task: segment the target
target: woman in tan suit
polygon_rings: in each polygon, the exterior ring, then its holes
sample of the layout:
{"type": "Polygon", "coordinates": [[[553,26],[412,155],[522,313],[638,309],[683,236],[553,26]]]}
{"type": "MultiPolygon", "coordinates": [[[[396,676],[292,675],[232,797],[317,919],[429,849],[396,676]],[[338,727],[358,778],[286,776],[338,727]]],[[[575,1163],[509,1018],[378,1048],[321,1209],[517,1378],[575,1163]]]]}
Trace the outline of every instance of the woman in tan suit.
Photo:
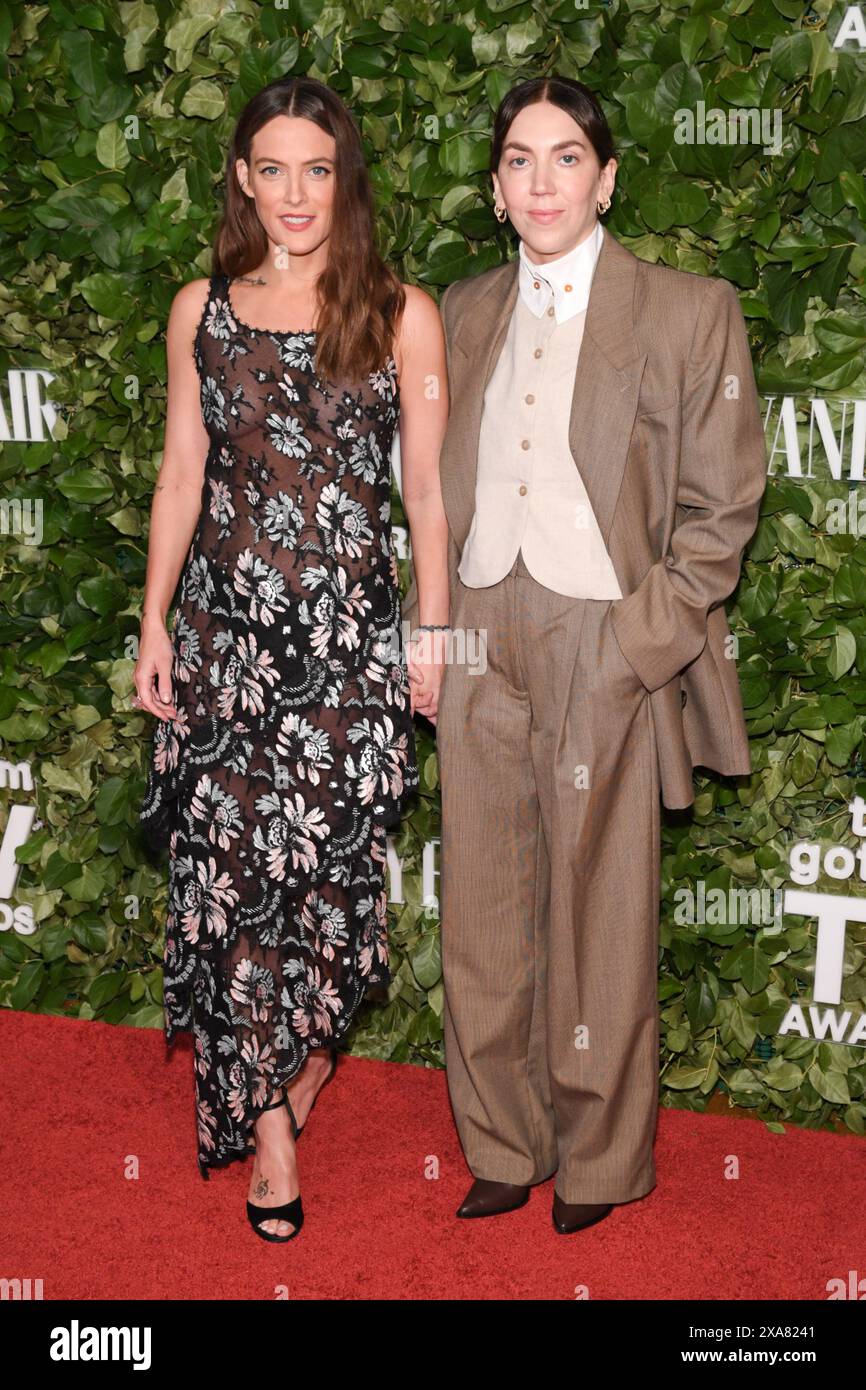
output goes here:
{"type": "MultiPolygon", "coordinates": [[[[419,666],[416,707],[437,717],[443,808],[441,893],[447,1075],[457,1128],[474,1181],[458,1216],[493,1215],[524,1205],[531,1186],[556,1175],[552,1219],[561,1234],[587,1227],[655,1186],[653,1146],[657,1112],[660,804],[679,809],[693,802],[692,769],[698,763],[729,775],[750,773],[748,744],[724,603],[737,584],[742,552],[755,527],[766,477],[766,451],[747,336],[735,289],[725,281],[637,259],[599,223],[613,196],[616,164],[610,130],[592,93],[577,81],[553,77],[523,83],[505,97],[495,118],[491,165],[497,217],[510,220],[521,239],[514,261],[448,288],[443,299],[452,407],[439,467],[449,534],[452,643],[438,694],[419,666]],[[474,629],[482,640],[479,656],[467,636],[474,629]]],[[[403,606],[404,619],[414,619],[414,584],[403,606]]]]}

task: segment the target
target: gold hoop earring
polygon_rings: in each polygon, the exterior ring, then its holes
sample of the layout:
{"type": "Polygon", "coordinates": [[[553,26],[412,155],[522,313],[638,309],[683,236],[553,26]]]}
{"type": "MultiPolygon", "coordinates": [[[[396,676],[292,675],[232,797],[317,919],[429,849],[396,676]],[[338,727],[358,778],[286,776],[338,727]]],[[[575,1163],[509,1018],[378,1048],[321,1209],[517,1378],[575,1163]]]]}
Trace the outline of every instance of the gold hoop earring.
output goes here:
{"type": "Polygon", "coordinates": [[[611,199],[608,197],[604,203],[597,202],[597,212],[601,214],[607,211],[611,205],[611,199]]]}
{"type": "Polygon", "coordinates": [[[500,207],[497,203],[494,207],[494,214],[501,225],[507,219],[507,213],[504,207],[500,207]]]}

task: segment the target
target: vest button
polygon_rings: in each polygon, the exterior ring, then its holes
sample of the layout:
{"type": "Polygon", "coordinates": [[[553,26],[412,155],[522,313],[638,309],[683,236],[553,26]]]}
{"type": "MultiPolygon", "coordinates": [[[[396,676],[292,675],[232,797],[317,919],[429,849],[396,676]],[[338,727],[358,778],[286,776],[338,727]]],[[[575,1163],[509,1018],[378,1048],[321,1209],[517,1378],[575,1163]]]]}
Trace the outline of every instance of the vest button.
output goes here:
{"type": "Polygon", "coordinates": [[[526,495],[528,490],[525,485],[521,485],[519,489],[519,493],[521,496],[526,495]]]}
{"type": "Polygon", "coordinates": [[[548,316],[554,316],[554,306],[553,308],[552,306],[548,308],[547,312],[548,316]]]}
{"type": "Polygon", "coordinates": [[[521,446],[523,450],[528,450],[530,447],[530,441],[526,439],[521,441],[521,446]]]}
{"type": "Polygon", "coordinates": [[[534,357],[537,359],[541,357],[543,350],[540,348],[536,348],[534,351],[534,357]]]}
{"type": "Polygon", "coordinates": [[[532,405],[535,401],[535,397],[532,393],[526,395],[525,400],[526,403],[532,405]]]}

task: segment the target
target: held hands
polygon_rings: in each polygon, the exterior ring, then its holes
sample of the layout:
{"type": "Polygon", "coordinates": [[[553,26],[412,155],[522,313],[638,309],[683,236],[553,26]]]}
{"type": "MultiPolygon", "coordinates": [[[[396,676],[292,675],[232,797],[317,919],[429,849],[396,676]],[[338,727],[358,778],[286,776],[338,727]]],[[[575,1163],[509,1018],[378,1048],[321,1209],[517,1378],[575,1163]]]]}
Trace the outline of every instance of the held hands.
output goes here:
{"type": "Polygon", "coordinates": [[[419,631],[418,637],[410,639],[407,645],[407,665],[410,683],[410,709],[412,714],[421,713],[435,726],[437,721],[439,697],[450,633],[444,630],[428,631],[419,631]]]}
{"type": "Polygon", "coordinates": [[[164,623],[142,624],[138,660],[135,668],[134,679],[137,695],[132,702],[135,706],[146,710],[161,720],[177,718],[177,711],[173,697],[171,676],[173,661],[173,647],[164,623]]]}

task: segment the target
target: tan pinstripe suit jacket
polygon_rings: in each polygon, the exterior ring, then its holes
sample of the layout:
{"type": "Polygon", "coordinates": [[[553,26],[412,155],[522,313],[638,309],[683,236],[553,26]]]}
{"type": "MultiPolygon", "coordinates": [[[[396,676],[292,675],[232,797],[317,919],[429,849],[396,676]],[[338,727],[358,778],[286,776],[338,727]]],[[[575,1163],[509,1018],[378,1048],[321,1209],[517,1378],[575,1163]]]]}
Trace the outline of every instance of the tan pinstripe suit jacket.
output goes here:
{"type": "MultiPolygon", "coordinates": [[[[738,583],[743,549],[754,532],[766,481],[767,457],[759,403],[745,325],[735,289],[728,281],[643,262],[605,230],[589,300],[571,408],[569,441],[624,596],[612,603],[610,621],[621,650],[650,694],[664,806],[683,809],[694,800],[692,768],[701,765],[727,775],[749,775],[751,768],[736,661],[725,653],[730,631],[723,605],[738,583]]],[[[447,343],[451,411],[440,459],[441,488],[449,527],[448,557],[451,592],[457,590],[457,566],[472,521],[483,395],[502,347],[518,291],[517,260],[448,287],[440,302],[447,343]]],[[[417,589],[413,575],[402,609],[404,622],[418,623],[417,589]]]]}

